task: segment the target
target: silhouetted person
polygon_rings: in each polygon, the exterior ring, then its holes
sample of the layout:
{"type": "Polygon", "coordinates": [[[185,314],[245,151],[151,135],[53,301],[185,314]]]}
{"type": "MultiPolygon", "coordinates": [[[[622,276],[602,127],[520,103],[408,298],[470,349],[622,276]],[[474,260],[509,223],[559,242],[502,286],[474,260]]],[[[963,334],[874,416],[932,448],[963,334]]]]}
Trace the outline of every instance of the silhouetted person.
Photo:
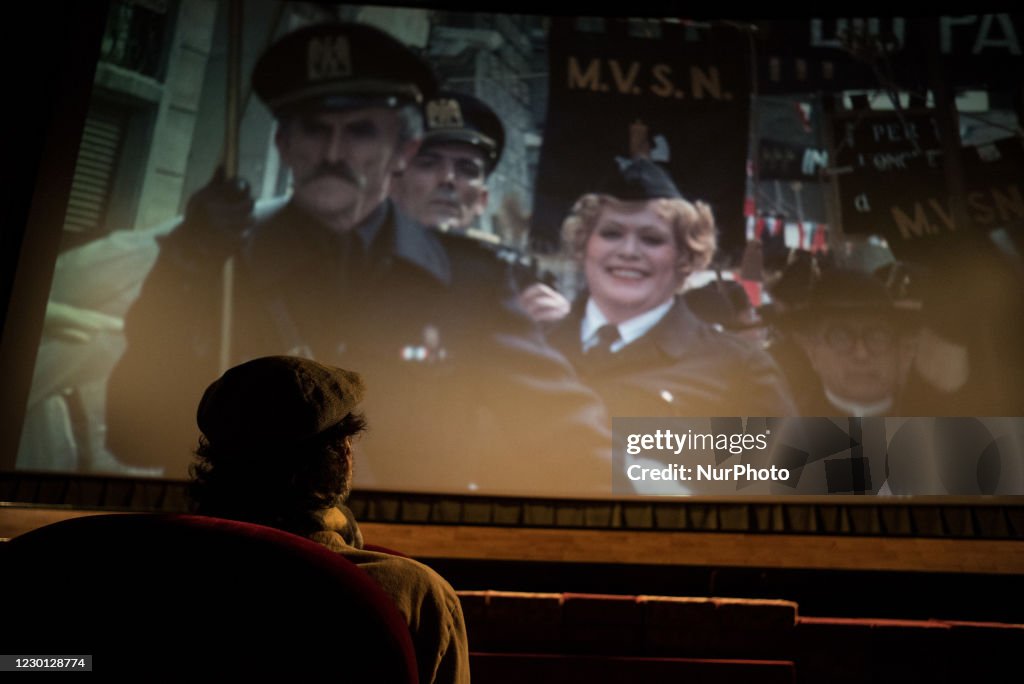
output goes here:
{"type": "MultiPolygon", "coordinates": [[[[206,390],[198,407],[197,421],[202,434],[191,471],[190,495],[198,513],[266,525],[304,536],[340,554],[366,571],[393,599],[410,627],[417,658],[420,683],[469,682],[467,639],[461,605],[451,586],[431,569],[411,559],[364,550],[357,523],[344,504],[351,489],[353,469],[352,443],[367,427],[358,407],[365,390],[359,374],[297,357],[274,356],[255,359],[228,370],[206,390]]],[[[338,662],[338,671],[343,673],[344,662],[338,662]]],[[[324,657],[328,654],[308,654],[312,657],[324,657]]]]}

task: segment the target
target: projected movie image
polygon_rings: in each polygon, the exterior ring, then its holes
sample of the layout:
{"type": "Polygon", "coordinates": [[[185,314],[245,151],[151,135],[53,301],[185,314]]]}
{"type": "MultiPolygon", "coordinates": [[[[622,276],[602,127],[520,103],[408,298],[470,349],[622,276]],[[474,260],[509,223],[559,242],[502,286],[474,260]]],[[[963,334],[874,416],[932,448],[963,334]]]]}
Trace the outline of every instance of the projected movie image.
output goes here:
{"type": "Polygon", "coordinates": [[[1022,16],[1004,14],[932,19],[739,21],[534,16],[252,0],[240,26],[231,26],[223,2],[112,3],[75,170],[16,465],[18,469],[184,479],[199,438],[195,410],[205,388],[227,368],[262,355],[296,355],[359,372],[368,388],[361,408],[370,428],[357,444],[356,487],[381,490],[597,498],[641,495],[854,494],[1024,494],[1024,342],[1021,231],[1024,221],[1024,154],[1019,124],[1022,16]]]}

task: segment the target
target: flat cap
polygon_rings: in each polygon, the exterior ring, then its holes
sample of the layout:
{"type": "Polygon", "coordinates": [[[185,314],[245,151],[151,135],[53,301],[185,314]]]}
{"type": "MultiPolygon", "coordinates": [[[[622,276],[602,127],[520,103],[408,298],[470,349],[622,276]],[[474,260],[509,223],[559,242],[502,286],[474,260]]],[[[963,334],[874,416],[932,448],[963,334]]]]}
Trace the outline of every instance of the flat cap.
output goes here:
{"type": "Polygon", "coordinates": [[[486,104],[473,96],[453,91],[440,91],[433,97],[426,100],[423,106],[425,126],[424,146],[434,143],[465,143],[480,149],[487,161],[487,171],[491,171],[500,159],[505,140],[505,129],[498,115],[486,104]]]}
{"type": "Polygon", "coordinates": [[[395,107],[411,103],[420,103],[435,92],[436,81],[430,67],[407,47],[383,31],[368,25],[341,22],[311,25],[288,34],[267,49],[254,68],[252,80],[254,91],[276,115],[297,110],[321,109],[336,110],[374,106],[395,107]]]}
{"type": "Polygon", "coordinates": [[[663,198],[670,199],[684,199],[682,195],[669,175],[661,166],[645,157],[622,162],[616,161],[616,167],[599,181],[595,193],[611,196],[623,201],[640,201],[663,198]]]}
{"type": "Polygon", "coordinates": [[[365,389],[361,377],[355,372],[324,365],[308,359],[286,356],[270,356],[255,359],[229,369],[206,389],[197,409],[197,425],[211,444],[249,445],[267,443],[292,443],[313,437],[336,425],[350,414],[363,397],[365,389]]]}

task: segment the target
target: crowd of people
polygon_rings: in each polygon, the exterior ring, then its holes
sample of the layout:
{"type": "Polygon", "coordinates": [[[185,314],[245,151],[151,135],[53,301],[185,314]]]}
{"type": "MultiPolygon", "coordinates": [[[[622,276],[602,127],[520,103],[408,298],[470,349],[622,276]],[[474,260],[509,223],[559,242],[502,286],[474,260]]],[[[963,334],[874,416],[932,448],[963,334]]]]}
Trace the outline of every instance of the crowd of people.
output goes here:
{"type": "Polygon", "coordinates": [[[500,137],[488,128],[498,119],[476,118],[466,99],[438,94],[431,70],[406,47],[377,29],[357,24],[325,24],[294,31],[269,49],[254,68],[254,90],[278,118],[277,149],[293,176],[293,193],[283,202],[255,213],[247,191],[219,175],[191,199],[183,222],[163,239],[159,256],[125,322],[126,351],[109,379],[107,405],[108,445],[118,458],[135,465],[163,464],[170,475],[183,475],[191,454],[192,400],[218,371],[221,346],[233,362],[276,353],[294,354],[357,369],[373,382],[365,408],[381,428],[364,439],[363,481],[416,490],[533,489],[559,486],[551,480],[536,481],[536,462],[550,462],[581,473],[575,481],[581,492],[607,486],[609,425],[599,401],[518,309],[502,261],[490,246],[454,230],[430,230],[416,219],[455,226],[473,220],[487,196],[481,185],[500,151],[500,137]],[[233,309],[225,314],[218,297],[223,264],[234,257],[233,309]],[[346,45],[351,63],[328,62],[307,69],[306,55],[323,55],[323,45],[346,45]],[[159,403],[141,400],[156,385],[165,389],[159,403]],[[391,191],[404,198],[409,214],[397,207],[391,191]],[[230,321],[230,339],[220,333],[224,320],[230,321]]]}
{"type": "MultiPolygon", "coordinates": [[[[477,227],[489,204],[489,179],[501,160],[507,134],[501,118],[487,102],[458,91],[441,89],[429,65],[401,43],[369,25],[317,24],[288,34],[264,52],[251,75],[254,92],[277,119],[275,146],[293,181],[290,196],[256,206],[245,183],[220,171],[189,200],[183,219],[147,238],[145,280],[123,319],[126,348],[105,385],[105,447],[131,472],[184,476],[192,457],[195,396],[228,365],[267,355],[288,354],[357,370],[373,382],[364,406],[380,428],[361,439],[361,483],[420,491],[476,491],[571,495],[608,491],[612,417],[1015,415],[1015,393],[994,396],[982,344],[933,313],[945,304],[940,297],[922,297],[922,273],[895,267],[874,275],[798,252],[764,284],[768,305],[754,306],[742,282],[724,277],[693,287],[693,278],[715,264],[718,231],[712,207],[678,187],[662,165],[642,155],[593,171],[593,189],[577,199],[562,227],[565,253],[582,273],[582,290],[562,293],[553,280],[524,282],[516,253],[477,227]],[[231,297],[225,298],[224,264],[232,263],[231,297]]],[[[969,327],[982,330],[993,322],[979,316],[969,327]]]]}

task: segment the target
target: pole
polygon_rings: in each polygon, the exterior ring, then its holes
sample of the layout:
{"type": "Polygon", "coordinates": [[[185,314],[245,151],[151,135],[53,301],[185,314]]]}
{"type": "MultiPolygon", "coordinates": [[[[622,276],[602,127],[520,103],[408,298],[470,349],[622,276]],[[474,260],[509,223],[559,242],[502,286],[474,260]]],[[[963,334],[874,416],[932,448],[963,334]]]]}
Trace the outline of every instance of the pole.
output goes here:
{"type": "MultiPolygon", "coordinates": [[[[223,164],[226,180],[236,179],[238,175],[240,106],[241,100],[241,47],[243,16],[242,0],[228,0],[228,40],[226,85],[225,134],[223,164]]],[[[229,257],[223,266],[222,280],[221,321],[219,353],[219,368],[222,373],[230,367],[231,363],[234,269],[234,257],[229,257]]]]}

